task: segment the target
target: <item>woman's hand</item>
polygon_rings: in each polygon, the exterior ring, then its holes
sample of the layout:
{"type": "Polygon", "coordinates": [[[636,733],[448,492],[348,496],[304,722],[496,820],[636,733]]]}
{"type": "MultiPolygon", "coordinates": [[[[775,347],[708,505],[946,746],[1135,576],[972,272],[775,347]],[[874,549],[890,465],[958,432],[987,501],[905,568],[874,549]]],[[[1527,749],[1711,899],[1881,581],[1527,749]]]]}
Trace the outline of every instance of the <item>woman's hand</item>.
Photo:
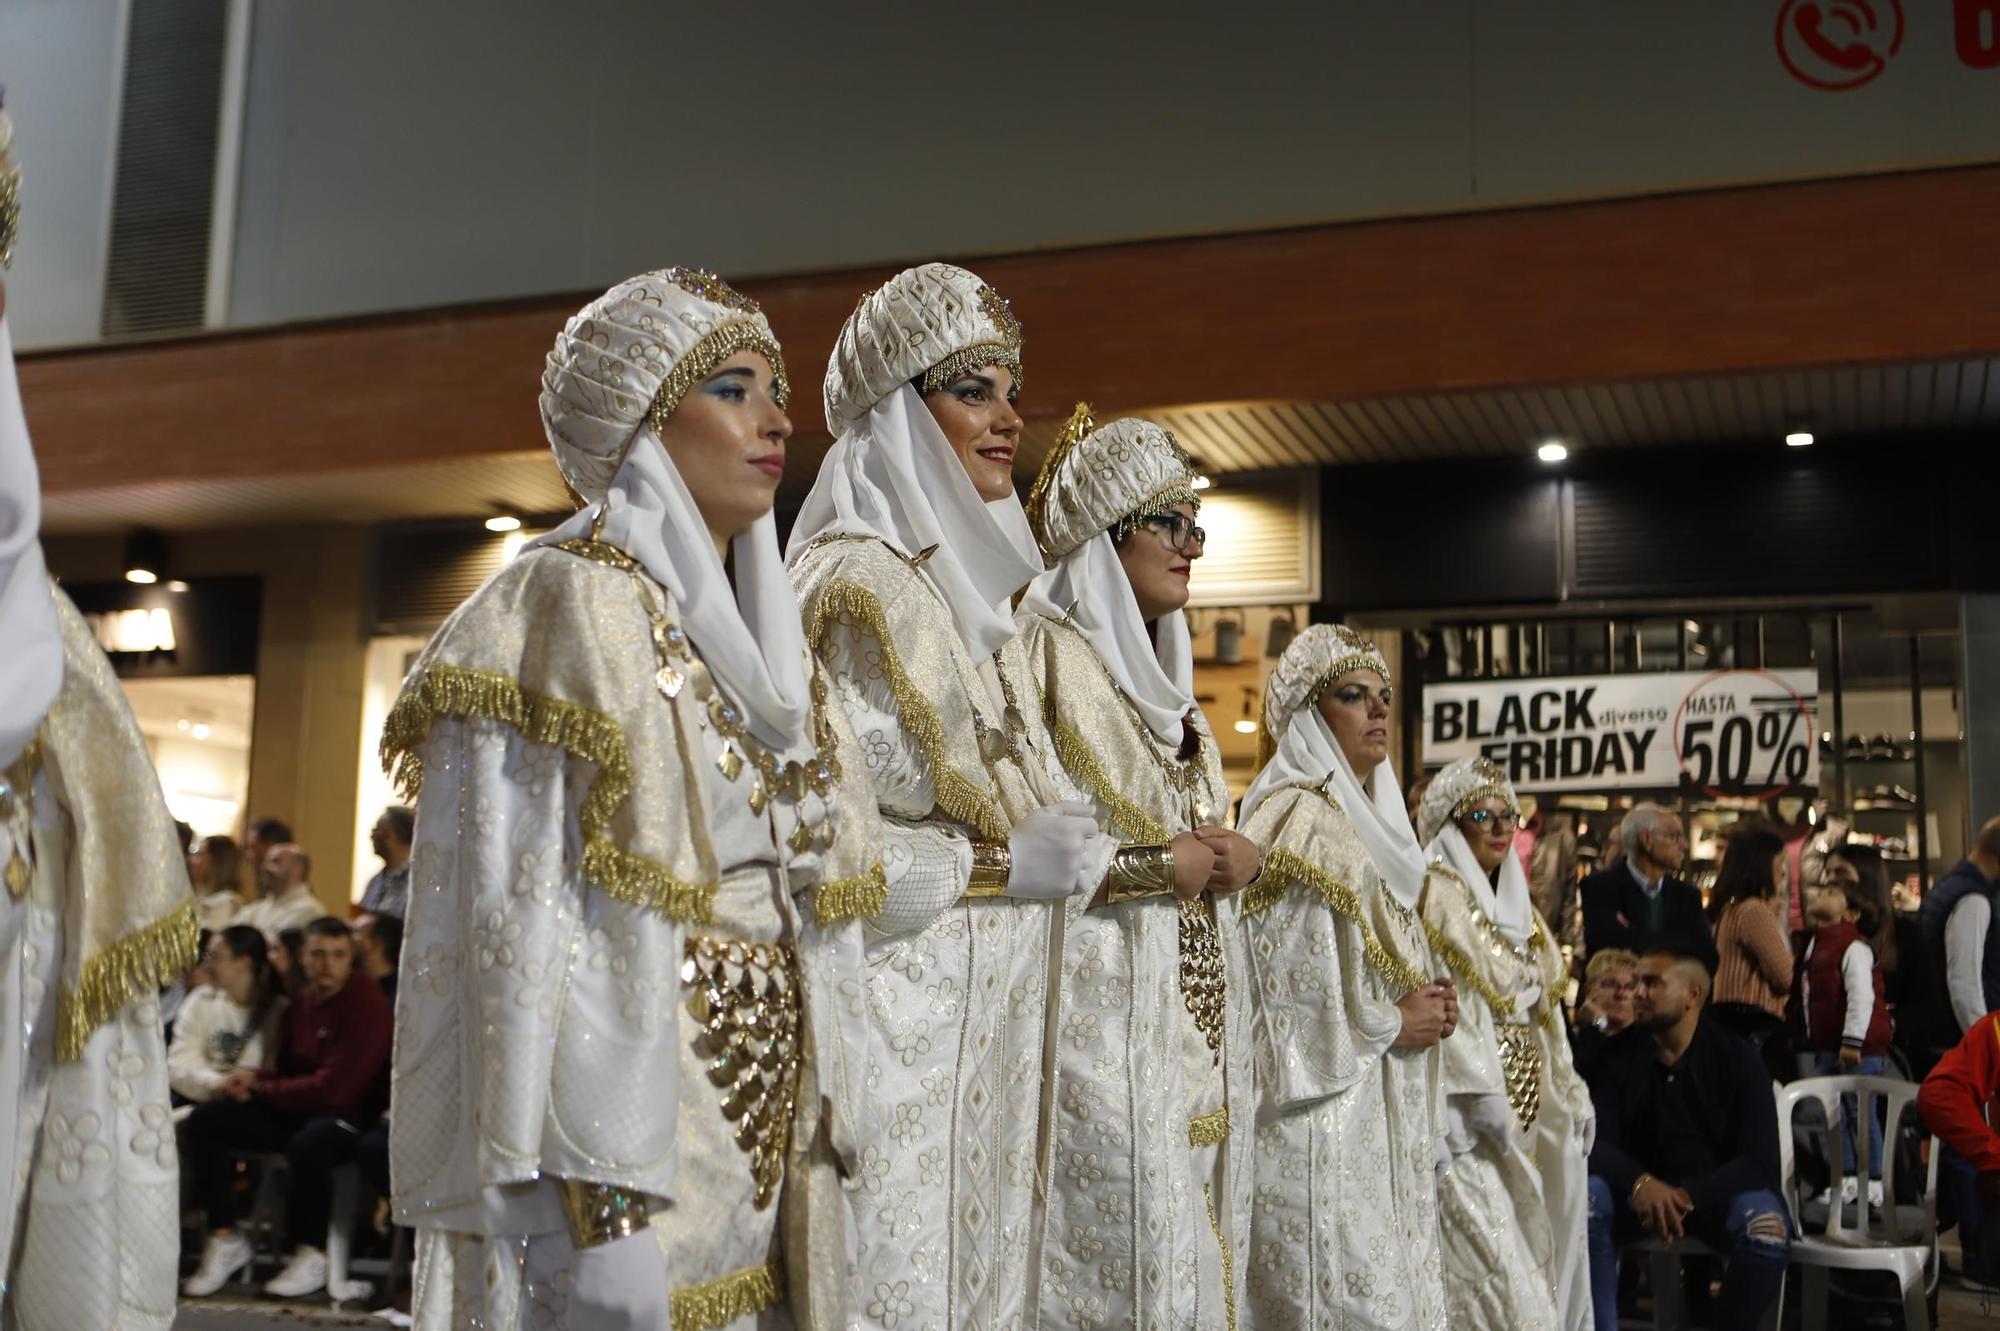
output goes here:
{"type": "Polygon", "coordinates": [[[1214,853],[1214,861],[1205,889],[1212,894],[1233,893],[1248,885],[1257,875],[1261,866],[1261,858],[1255,845],[1239,833],[1219,826],[1195,828],[1195,835],[1214,853]]]}

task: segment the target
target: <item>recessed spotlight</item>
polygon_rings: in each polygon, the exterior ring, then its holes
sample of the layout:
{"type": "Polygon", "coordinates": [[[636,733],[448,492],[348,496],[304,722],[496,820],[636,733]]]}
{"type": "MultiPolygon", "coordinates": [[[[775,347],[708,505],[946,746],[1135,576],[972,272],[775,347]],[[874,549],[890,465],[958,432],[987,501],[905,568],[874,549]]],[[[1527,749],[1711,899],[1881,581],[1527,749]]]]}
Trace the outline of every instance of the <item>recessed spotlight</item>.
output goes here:
{"type": "Polygon", "coordinates": [[[1543,463],[1556,463],[1565,460],[1568,455],[1568,448],[1563,442],[1551,440],[1543,443],[1538,447],[1536,455],[1543,463]]]}
{"type": "Polygon", "coordinates": [[[188,732],[191,728],[191,722],[186,718],[179,718],[176,723],[177,729],[182,732],[188,732]]]}
{"type": "Polygon", "coordinates": [[[171,579],[164,583],[164,589],[169,592],[176,593],[186,593],[189,589],[189,584],[183,580],[177,579],[171,579]]]}
{"type": "Polygon", "coordinates": [[[1191,481],[1191,488],[1196,491],[1204,491],[1210,488],[1214,482],[1205,474],[1196,474],[1191,481]]]}
{"type": "Polygon", "coordinates": [[[211,728],[205,723],[194,723],[191,728],[190,733],[193,739],[200,741],[208,739],[211,733],[211,728]]]}
{"type": "Polygon", "coordinates": [[[492,532],[501,533],[511,532],[519,530],[523,524],[518,516],[503,514],[487,518],[484,524],[486,529],[492,532]]]}
{"type": "Polygon", "coordinates": [[[1255,734],[1258,729],[1258,724],[1255,720],[1247,719],[1238,719],[1234,724],[1234,729],[1240,734],[1255,734]]]}
{"type": "Polygon", "coordinates": [[[126,571],[124,576],[128,582],[140,585],[150,585],[158,582],[158,576],[154,571],[142,568],[133,568],[126,571]]]}
{"type": "Polygon", "coordinates": [[[1806,430],[1795,430],[1786,434],[1785,439],[1787,446],[1795,448],[1811,446],[1816,442],[1814,434],[1806,430]]]}

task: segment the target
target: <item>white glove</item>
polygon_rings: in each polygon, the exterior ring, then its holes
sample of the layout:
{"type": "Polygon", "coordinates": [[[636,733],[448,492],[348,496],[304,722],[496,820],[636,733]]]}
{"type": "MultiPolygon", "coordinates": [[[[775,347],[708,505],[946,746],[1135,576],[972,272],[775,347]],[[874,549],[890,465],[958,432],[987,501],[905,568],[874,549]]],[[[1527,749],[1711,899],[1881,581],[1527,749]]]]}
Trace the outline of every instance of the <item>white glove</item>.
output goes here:
{"type": "Polygon", "coordinates": [[[1063,802],[1035,811],[1013,827],[1009,840],[1010,869],[1004,896],[1037,900],[1060,900],[1087,890],[1094,892],[1101,859],[1096,843],[1102,834],[1094,816],[1094,806],[1084,802],[1063,802]]]}
{"type": "Polygon", "coordinates": [[[1532,1013],[1543,997],[1543,989],[1539,983],[1530,982],[1517,991],[1515,997],[1515,1011],[1517,1015],[1525,1017],[1532,1013]]]}
{"type": "Polygon", "coordinates": [[[1452,1172],[1453,1154],[1445,1136],[1434,1137],[1434,1170],[1436,1178],[1441,1180],[1452,1172]]]}
{"type": "Polygon", "coordinates": [[[1473,1098],[1467,1116],[1469,1123],[1476,1132],[1503,1149],[1512,1144],[1518,1121],[1511,1104],[1504,1094],[1483,1094],[1473,1098]]]}
{"type": "Polygon", "coordinates": [[[1587,1158],[1593,1148],[1597,1133],[1597,1120],[1594,1112],[1584,1116],[1578,1125],[1578,1134],[1583,1155],[1587,1158]]]}
{"type": "MultiPolygon", "coordinates": [[[[666,1260],[657,1236],[649,1227],[626,1237],[575,1251],[571,1261],[572,1284],[569,1296],[569,1325],[611,1331],[655,1331],[669,1321],[670,1289],[666,1260]]],[[[557,1236],[563,1244],[569,1241],[567,1233],[557,1236]]]]}

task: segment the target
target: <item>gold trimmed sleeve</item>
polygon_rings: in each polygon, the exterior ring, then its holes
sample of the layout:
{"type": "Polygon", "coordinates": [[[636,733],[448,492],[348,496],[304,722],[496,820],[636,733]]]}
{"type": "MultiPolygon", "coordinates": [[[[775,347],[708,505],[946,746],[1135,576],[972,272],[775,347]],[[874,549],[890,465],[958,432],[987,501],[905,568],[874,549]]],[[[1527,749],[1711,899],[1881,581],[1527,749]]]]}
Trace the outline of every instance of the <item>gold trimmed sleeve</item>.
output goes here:
{"type": "Polygon", "coordinates": [[[1318,894],[1334,912],[1346,918],[1362,932],[1365,955],[1371,968],[1403,993],[1423,986],[1429,979],[1382,943],[1366,918],[1354,889],[1317,865],[1311,864],[1296,852],[1279,846],[1264,852],[1264,873],[1255,887],[1244,889],[1242,907],[1244,915],[1258,913],[1276,903],[1293,883],[1303,886],[1318,894]]]}
{"type": "Polygon", "coordinates": [[[1101,762],[1077,733],[1055,715],[1052,708],[1045,708],[1057,756],[1063,767],[1082,788],[1108,810],[1111,827],[1124,841],[1160,845],[1170,842],[1172,835],[1165,826],[1149,816],[1135,803],[1121,794],[1101,762]]]}
{"type": "Polygon", "coordinates": [[[923,752],[931,768],[937,807],[949,818],[973,830],[979,840],[1006,841],[1011,826],[991,796],[949,762],[944,729],[935,709],[913,682],[895,646],[887,616],[878,596],[856,583],[838,578],[829,581],[812,599],[806,634],[815,651],[824,659],[827,638],[835,622],[845,617],[859,624],[877,640],[883,671],[896,704],[902,725],[923,752]]]}
{"type": "Polygon", "coordinates": [[[154,994],[191,970],[197,958],[198,929],[196,903],[190,899],[156,922],[122,938],[85,960],[76,986],[60,990],[57,1020],[57,1054],[59,1061],[72,1062],[80,1058],[93,1032],[138,997],[154,994]]]}
{"type": "Polygon", "coordinates": [[[486,719],[510,726],[529,742],[554,747],[592,763],[597,769],[581,801],[579,819],[584,844],[582,874],[616,900],[686,923],[709,923],[718,885],[687,882],[676,877],[666,866],[617,846],[608,834],[612,820],[630,795],[633,769],[624,729],[615,719],[592,708],[522,688],[518,681],[504,674],[433,662],[408,684],[386,721],[380,753],[385,767],[409,800],[416,797],[423,779],[421,748],[439,719],[486,719]]]}

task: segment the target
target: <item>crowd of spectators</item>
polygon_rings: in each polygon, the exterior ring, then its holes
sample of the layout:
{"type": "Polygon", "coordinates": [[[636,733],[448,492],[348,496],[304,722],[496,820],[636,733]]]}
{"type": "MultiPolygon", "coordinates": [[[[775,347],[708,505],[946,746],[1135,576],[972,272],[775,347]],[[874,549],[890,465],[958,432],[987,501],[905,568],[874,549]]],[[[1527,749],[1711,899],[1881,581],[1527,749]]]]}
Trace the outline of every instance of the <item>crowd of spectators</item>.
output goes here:
{"type": "Polygon", "coordinates": [[[241,1225],[263,1173],[274,1172],[284,1196],[282,1231],[288,1256],[263,1290],[282,1299],[312,1296],[328,1284],[327,1244],[336,1169],[353,1164],[380,1195],[388,1191],[387,1120],[394,998],[406,905],[412,814],[399,806],[383,813],[372,838],[383,866],[352,911],[322,897],[311,882],[312,858],[282,820],[254,819],[241,849],[231,837],[185,838],[203,938],[200,963],[162,999],[169,1022],[169,1074],[180,1138],[183,1187],[192,1271],[182,1286],[188,1296],[212,1295],[251,1265],[255,1253],[241,1225]]]}
{"type": "MultiPolygon", "coordinates": [[[[1983,826],[1969,854],[1932,887],[1915,918],[1898,918],[1882,854],[1872,846],[1835,841],[1804,865],[1770,829],[1748,822],[1727,840],[1708,899],[1681,876],[1689,840],[1678,817],[1643,803],[1626,813],[1619,827],[1620,860],[1582,879],[1579,890],[1584,942],[1571,1039],[1578,1069],[1589,1083],[1598,1118],[1590,1160],[1592,1284],[1599,1331],[1611,1331],[1634,1296],[1632,1272],[1619,1273],[1618,1250],[1632,1240],[1699,1238],[1705,1247],[1685,1264],[1687,1292],[1717,1328],[1759,1326],[1775,1296],[1799,1223],[1781,1181],[1775,1084],[1802,1076],[1847,1074],[1925,1080],[1917,1102],[1923,1123],[1946,1143],[1938,1195],[1940,1223],[1961,1233],[1964,1284],[1987,1291],[2000,1284],[2000,1217],[1986,1224],[1982,1203],[2000,1195],[2000,1141],[1986,1115],[2000,1090],[2000,923],[2000,817],[1983,826]]],[[[1885,1208],[1881,1162],[1917,1123],[1886,1124],[1847,1097],[1835,1132],[1805,1122],[1798,1141],[1825,1143],[1823,1161],[1800,1148],[1797,1197],[1814,1206],[1885,1208]],[[1858,1134],[1867,1133],[1868,1179],[1856,1179],[1858,1134]]]]}

